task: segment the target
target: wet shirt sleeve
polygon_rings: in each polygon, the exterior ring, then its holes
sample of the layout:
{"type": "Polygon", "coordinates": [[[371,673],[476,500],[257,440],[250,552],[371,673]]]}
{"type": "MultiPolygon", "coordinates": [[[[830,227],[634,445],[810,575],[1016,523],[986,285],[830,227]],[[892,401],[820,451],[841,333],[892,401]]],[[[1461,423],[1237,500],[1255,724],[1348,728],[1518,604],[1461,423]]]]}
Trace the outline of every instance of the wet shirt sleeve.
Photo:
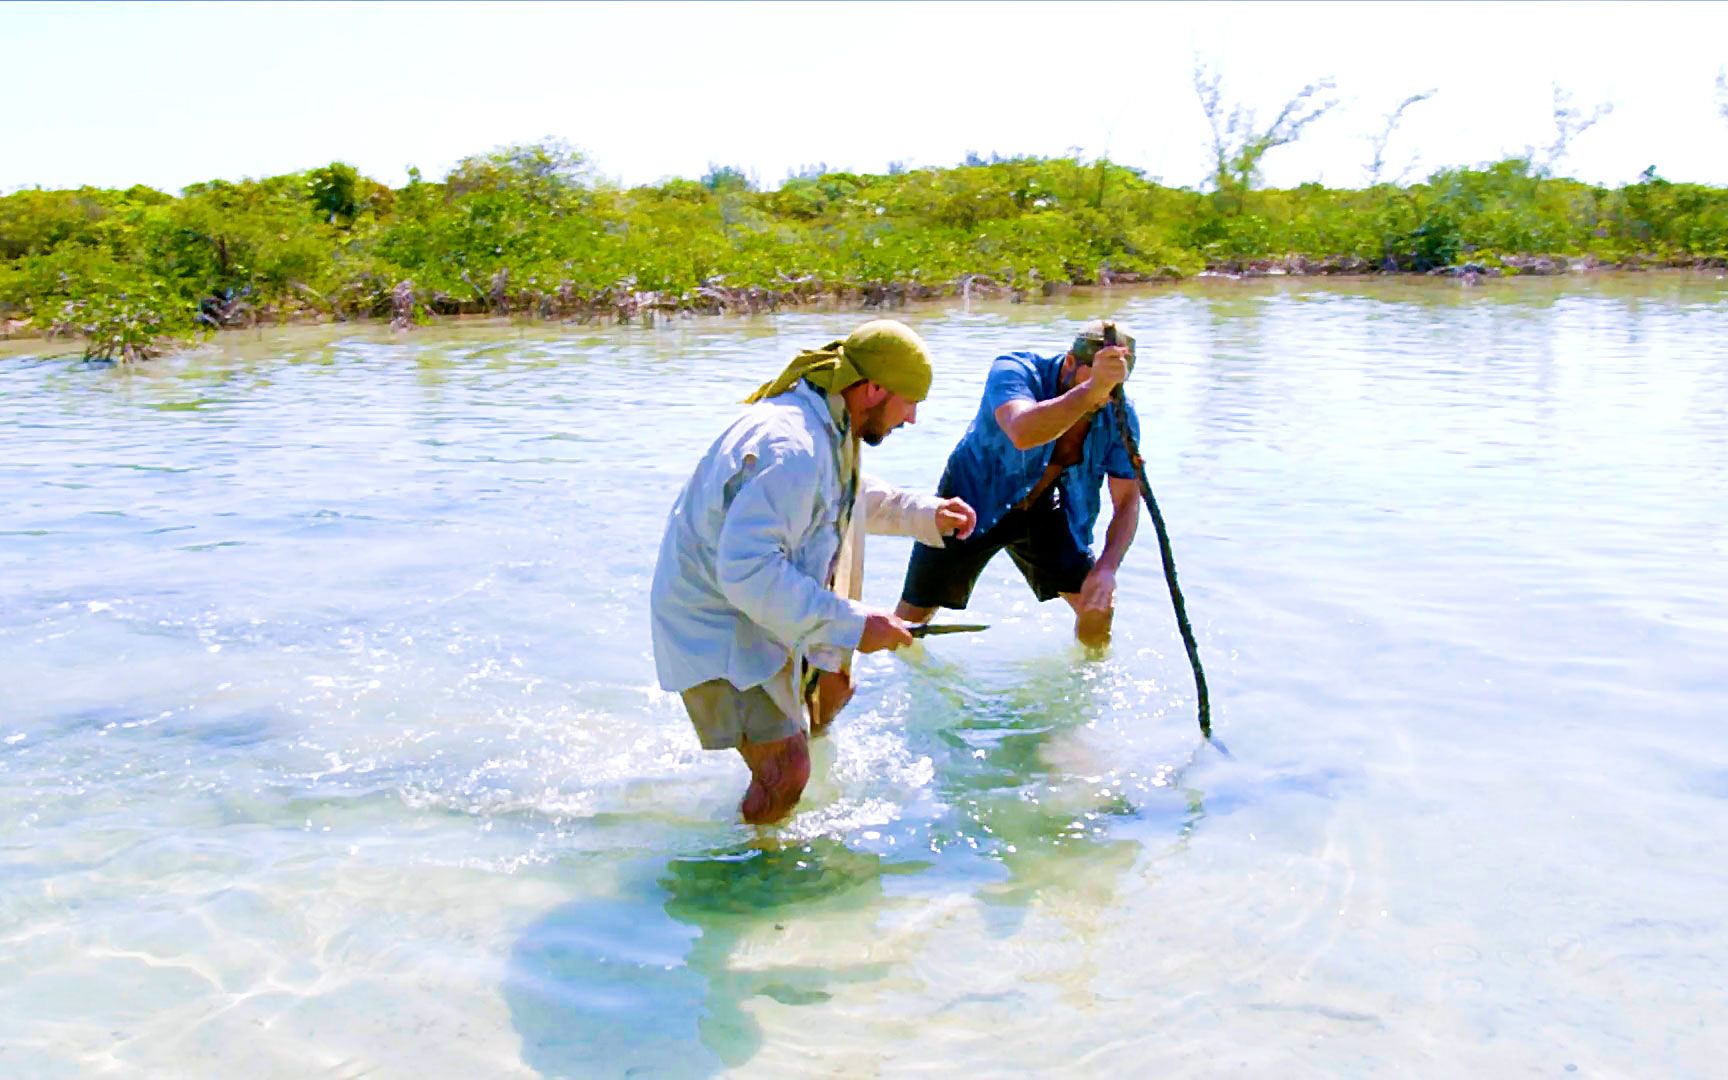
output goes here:
{"type": "Polygon", "coordinates": [[[1044,383],[1050,379],[1044,362],[1031,353],[1009,353],[996,357],[986,377],[978,413],[948,461],[939,492],[964,498],[978,514],[976,530],[980,535],[988,531],[1031,489],[1044,470],[1053,448],[1047,443],[1022,450],[1015,446],[996,418],[996,410],[1011,401],[1022,400],[1032,405],[1043,399],[1044,383]]]}
{"type": "Polygon", "coordinates": [[[1036,403],[1038,399],[1036,391],[1034,370],[1014,356],[1001,356],[994,362],[986,381],[983,397],[984,411],[993,418],[997,409],[1008,402],[1017,399],[1023,399],[1036,403]]]}
{"type": "Polygon", "coordinates": [[[864,513],[866,530],[873,534],[910,536],[929,546],[943,547],[944,543],[936,522],[936,511],[942,502],[940,498],[895,488],[866,473],[862,475],[859,502],[864,513]]]}

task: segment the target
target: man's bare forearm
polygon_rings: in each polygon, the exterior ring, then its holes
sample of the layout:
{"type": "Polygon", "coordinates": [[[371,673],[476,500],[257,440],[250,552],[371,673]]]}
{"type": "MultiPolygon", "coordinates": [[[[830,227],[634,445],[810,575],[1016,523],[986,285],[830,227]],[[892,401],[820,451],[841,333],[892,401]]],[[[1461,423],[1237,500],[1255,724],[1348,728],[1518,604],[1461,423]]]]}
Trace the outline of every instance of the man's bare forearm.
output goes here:
{"type": "Polygon", "coordinates": [[[1058,397],[1034,404],[1022,401],[1010,402],[998,408],[995,418],[1018,450],[1026,450],[1055,440],[1096,407],[1089,386],[1082,384],[1072,388],[1058,397]]]}
{"type": "Polygon", "coordinates": [[[1118,569],[1137,533],[1140,506],[1138,490],[1132,502],[1113,500],[1112,518],[1106,531],[1105,543],[1096,565],[1106,568],[1113,573],[1118,569]]]}

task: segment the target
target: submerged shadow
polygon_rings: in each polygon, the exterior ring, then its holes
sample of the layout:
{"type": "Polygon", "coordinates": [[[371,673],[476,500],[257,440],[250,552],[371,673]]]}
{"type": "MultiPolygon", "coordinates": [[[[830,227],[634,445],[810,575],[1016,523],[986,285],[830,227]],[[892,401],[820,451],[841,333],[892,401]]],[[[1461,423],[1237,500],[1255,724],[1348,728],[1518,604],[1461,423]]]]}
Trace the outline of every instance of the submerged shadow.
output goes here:
{"type": "Polygon", "coordinates": [[[675,857],[665,864],[638,864],[635,879],[618,898],[580,900],[557,908],[527,928],[514,947],[504,991],[523,1044],[523,1061],[550,1077],[701,1077],[748,1063],[762,1047],[762,1031],[747,1005],[758,996],[793,1006],[828,1000],[833,986],[877,980],[887,973],[885,964],[760,966],[773,955],[772,938],[791,917],[870,907],[881,899],[884,866],[880,856],[851,850],[838,841],[820,838],[783,846],[765,840],[707,854],[675,857]],[[766,938],[768,947],[754,949],[750,969],[734,963],[740,943],[766,938]]]}
{"type": "Polygon", "coordinates": [[[993,934],[1005,937],[1018,931],[1034,901],[1042,902],[1067,922],[1083,924],[1110,909],[1120,877],[1135,866],[1146,846],[1135,834],[1168,830],[1174,844],[1181,845],[1206,811],[1198,792],[1180,786],[1180,769],[1173,764],[1150,777],[1131,770],[1094,721],[1119,703],[1099,663],[1064,654],[1037,659],[1006,685],[987,691],[976,690],[978,679],[955,678],[939,666],[928,668],[914,693],[914,711],[940,718],[924,735],[924,751],[934,759],[937,790],[950,813],[934,830],[945,852],[967,858],[981,857],[1000,871],[977,887],[977,896],[989,909],[987,922],[993,934]]]}
{"type": "Polygon", "coordinates": [[[557,908],[525,929],[512,951],[503,991],[522,1044],[522,1061],[547,1077],[707,1075],[722,1067],[718,1057],[704,1053],[695,1028],[706,989],[701,976],[683,963],[694,936],[687,927],[656,917],[642,897],[581,900],[557,908]]]}
{"type": "MultiPolygon", "coordinates": [[[[843,987],[876,982],[890,974],[886,962],[810,963],[795,953],[795,922],[846,912],[869,913],[885,904],[887,875],[935,873],[929,884],[944,889],[941,878],[967,882],[985,907],[987,931],[1000,938],[1017,932],[1033,908],[1054,916],[1087,940],[1112,916],[1121,879],[1139,863],[1146,835],[1166,835],[1179,847],[1204,813],[1197,794],[1181,787],[1179,771],[1132,779],[1120,749],[1094,722],[1119,704],[1119,689],[1063,656],[1016,672],[1004,689],[977,690],[980,680],[930,664],[912,683],[914,722],[906,733],[916,751],[931,757],[941,811],[913,831],[927,834],[929,861],[857,850],[830,836],[783,842],[764,837],[703,853],[635,862],[612,897],[575,900],[552,911],[525,929],[513,950],[504,992],[522,1040],[523,1061],[547,1077],[680,1077],[709,1075],[750,1064],[764,1046],[758,1010],[825,1002],[843,987]]],[[[1096,968],[1108,958],[1088,955],[1081,967],[1096,968]]],[[[1065,980],[1084,993],[1089,978],[1065,980]]]]}

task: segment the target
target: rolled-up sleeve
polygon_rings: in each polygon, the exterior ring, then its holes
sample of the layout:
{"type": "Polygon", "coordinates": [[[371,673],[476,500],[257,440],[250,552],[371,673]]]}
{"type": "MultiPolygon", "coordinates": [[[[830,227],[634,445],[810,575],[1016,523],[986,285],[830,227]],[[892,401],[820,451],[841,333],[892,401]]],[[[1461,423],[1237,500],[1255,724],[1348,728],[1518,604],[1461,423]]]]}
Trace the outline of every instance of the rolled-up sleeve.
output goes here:
{"type": "Polygon", "coordinates": [[[716,550],[716,579],[726,601],[781,641],[793,646],[830,645],[855,648],[862,637],[866,615],[862,605],[839,597],[793,563],[789,553],[796,548],[814,515],[818,476],[813,463],[798,455],[766,457],[754,462],[726,511],[716,550]]]}
{"type": "Polygon", "coordinates": [[[929,546],[943,548],[944,542],[936,521],[936,512],[943,500],[935,496],[894,488],[867,474],[861,476],[859,497],[864,512],[866,530],[872,534],[909,536],[929,546]]]}
{"type": "Polygon", "coordinates": [[[1010,354],[996,358],[987,377],[983,397],[983,407],[990,413],[1012,400],[1038,401],[1035,371],[1017,355],[1010,354]]]}

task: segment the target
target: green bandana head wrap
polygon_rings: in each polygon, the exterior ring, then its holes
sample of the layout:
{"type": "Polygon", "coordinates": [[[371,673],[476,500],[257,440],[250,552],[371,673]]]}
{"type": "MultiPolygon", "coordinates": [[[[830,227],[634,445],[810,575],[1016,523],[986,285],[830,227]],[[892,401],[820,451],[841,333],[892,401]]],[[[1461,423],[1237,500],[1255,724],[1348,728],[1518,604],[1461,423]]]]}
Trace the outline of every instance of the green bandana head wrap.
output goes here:
{"type": "Polygon", "coordinates": [[[800,379],[806,379],[828,393],[839,393],[858,381],[868,380],[914,402],[922,401],[928,395],[933,373],[927,345],[912,329],[897,321],[884,319],[867,322],[852,332],[844,341],[836,341],[816,350],[801,352],[778,376],[757,388],[744,402],[750,403],[781,394],[795,386],[800,379]]]}

